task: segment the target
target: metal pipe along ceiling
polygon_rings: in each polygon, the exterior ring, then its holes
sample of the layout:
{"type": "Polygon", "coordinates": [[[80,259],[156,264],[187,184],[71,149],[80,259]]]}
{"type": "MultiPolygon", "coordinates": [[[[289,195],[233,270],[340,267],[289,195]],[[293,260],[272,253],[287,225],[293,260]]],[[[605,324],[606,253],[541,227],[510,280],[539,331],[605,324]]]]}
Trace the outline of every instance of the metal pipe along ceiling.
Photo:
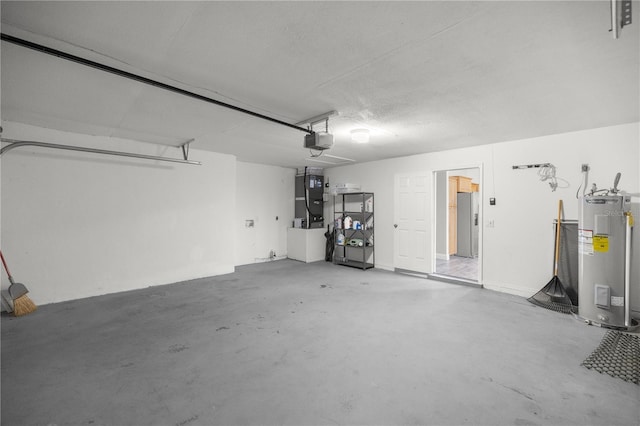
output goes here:
{"type": "Polygon", "coordinates": [[[230,109],[278,124],[311,134],[312,130],[289,123],[255,112],[220,101],[183,89],[168,84],[119,69],[84,58],[39,44],[3,33],[1,33],[1,40],[31,49],[97,69],[123,77],[179,94],[230,109]]]}
{"type": "Polygon", "coordinates": [[[154,156],[127,152],[104,150],[100,149],[57,144],[34,141],[25,141],[1,138],[2,142],[9,142],[10,144],[0,149],[0,156],[13,149],[25,146],[33,146],[57,149],[76,151],[93,153],[126,157],[169,162],[194,165],[201,165],[201,162],[166,157],[154,156]]]}

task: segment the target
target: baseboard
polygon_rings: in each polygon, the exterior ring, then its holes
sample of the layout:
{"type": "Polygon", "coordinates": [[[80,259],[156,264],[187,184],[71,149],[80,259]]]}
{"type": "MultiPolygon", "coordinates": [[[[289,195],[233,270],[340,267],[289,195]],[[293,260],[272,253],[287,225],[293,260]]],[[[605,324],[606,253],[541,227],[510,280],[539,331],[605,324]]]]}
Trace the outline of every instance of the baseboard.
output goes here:
{"type": "Polygon", "coordinates": [[[394,268],[393,272],[405,275],[408,275],[420,278],[428,279],[428,274],[423,272],[416,271],[403,269],[399,268],[394,268]]]}
{"type": "Polygon", "coordinates": [[[255,258],[254,262],[252,263],[263,263],[280,260],[286,259],[288,258],[287,255],[283,255],[285,256],[278,256],[271,258],[255,258]]]}
{"type": "Polygon", "coordinates": [[[428,279],[437,281],[444,282],[472,287],[479,288],[483,288],[482,284],[475,281],[469,280],[462,278],[453,277],[434,273],[430,273],[432,274],[428,274],[428,279]]]}
{"type": "Polygon", "coordinates": [[[530,289],[514,288],[506,286],[489,284],[485,283],[484,288],[494,291],[510,294],[526,298],[529,298],[540,290],[540,288],[534,289],[530,289]]]}
{"type": "Polygon", "coordinates": [[[436,259],[439,260],[450,260],[450,256],[446,254],[436,253],[436,259]]]}
{"type": "Polygon", "coordinates": [[[376,263],[375,265],[375,269],[378,269],[387,271],[394,272],[394,268],[391,266],[380,264],[376,263]]]}
{"type": "Polygon", "coordinates": [[[6,312],[10,313],[13,312],[13,302],[7,290],[2,290],[0,299],[1,305],[1,312],[6,312]]]}

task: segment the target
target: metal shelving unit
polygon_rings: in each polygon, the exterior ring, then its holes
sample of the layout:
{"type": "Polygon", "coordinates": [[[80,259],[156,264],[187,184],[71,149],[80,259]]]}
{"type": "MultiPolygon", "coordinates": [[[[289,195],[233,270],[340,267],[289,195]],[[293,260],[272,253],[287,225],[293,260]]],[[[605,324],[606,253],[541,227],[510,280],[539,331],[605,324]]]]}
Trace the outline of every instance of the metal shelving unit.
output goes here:
{"type": "Polygon", "coordinates": [[[358,268],[365,270],[375,267],[374,236],[374,194],[369,192],[355,192],[334,195],[334,210],[335,242],[333,262],[336,264],[358,268]]]}

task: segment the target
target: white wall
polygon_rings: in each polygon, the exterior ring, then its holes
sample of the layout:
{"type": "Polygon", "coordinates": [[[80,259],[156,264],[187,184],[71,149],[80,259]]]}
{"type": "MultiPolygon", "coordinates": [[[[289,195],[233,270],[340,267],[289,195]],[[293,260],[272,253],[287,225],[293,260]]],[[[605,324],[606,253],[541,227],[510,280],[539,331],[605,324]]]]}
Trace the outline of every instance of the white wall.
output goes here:
{"type": "MultiPolygon", "coordinates": [[[[193,145],[190,158],[203,161],[203,166],[191,166],[34,148],[20,148],[1,157],[1,244],[15,278],[27,285],[36,304],[41,304],[232,272],[234,265],[259,261],[275,249],[278,256],[286,256],[286,230],[293,218],[294,170],[238,162],[231,156],[200,151],[193,145]],[[245,229],[245,219],[254,219],[255,229],[245,229]],[[239,247],[244,240],[256,244],[239,247]]],[[[621,190],[640,194],[640,123],[597,129],[326,169],[325,174],[331,182],[359,183],[363,190],[376,193],[376,267],[394,269],[394,175],[402,173],[467,168],[483,165],[483,282],[486,287],[525,296],[535,293],[551,278],[553,259],[553,223],[560,197],[565,201],[565,219],[577,219],[576,191],[581,179],[580,164],[591,164],[590,181],[609,188],[617,171],[622,172],[621,190]],[[539,180],[534,170],[513,170],[511,165],[550,162],[558,166],[558,176],[568,181],[555,192],[539,180]],[[497,206],[488,206],[488,197],[497,197],[497,206]],[[485,227],[489,220],[495,221],[495,228],[485,227]]],[[[179,150],[129,141],[70,134],[4,121],[4,137],[28,139],[179,157],[179,150]]],[[[634,250],[632,306],[640,309],[640,249],[634,250]]],[[[634,198],[634,213],[640,223],[639,198],[634,198]]],[[[332,217],[332,202],[326,203],[326,217],[332,217]]],[[[640,225],[634,228],[634,241],[640,240],[640,225]]],[[[9,284],[3,274],[2,289],[9,284]]],[[[430,238],[435,238],[435,230],[429,229],[430,238]]]]}
{"type": "Polygon", "coordinates": [[[480,170],[477,168],[471,168],[469,169],[464,169],[452,170],[448,172],[448,176],[463,176],[472,179],[472,183],[480,184],[480,170]]]}
{"type": "Polygon", "coordinates": [[[436,254],[439,259],[449,259],[448,248],[448,179],[446,171],[436,172],[436,223],[443,225],[436,228],[436,254]]]}
{"type": "MultiPolygon", "coordinates": [[[[2,248],[15,278],[27,286],[36,305],[233,272],[235,247],[235,218],[236,190],[235,185],[236,157],[197,150],[195,143],[190,152],[190,159],[202,161],[203,166],[195,166],[38,148],[18,148],[2,156],[1,207],[2,248]]],[[[4,121],[4,137],[76,145],[181,158],[181,150],[123,140],[66,133],[4,121]]],[[[3,275],[2,289],[9,284],[3,275]]]]}
{"type": "Polygon", "coordinates": [[[287,228],[292,226],[294,215],[294,205],[295,195],[294,190],[296,170],[286,168],[248,163],[238,161],[236,170],[237,194],[236,201],[235,234],[237,239],[235,258],[236,265],[246,264],[267,261],[271,250],[275,250],[277,259],[287,256],[287,228]],[[254,227],[246,227],[246,220],[253,220],[254,227]]]}
{"type": "MultiPolygon", "coordinates": [[[[433,187],[431,172],[437,170],[460,168],[469,168],[480,164],[486,156],[487,147],[475,147],[464,150],[455,150],[397,158],[385,160],[326,169],[325,174],[333,183],[340,182],[356,183],[361,185],[361,191],[375,192],[375,216],[376,224],[375,233],[376,267],[393,271],[394,265],[394,178],[396,174],[419,172],[426,172],[429,176],[429,188],[433,187]]],[[[433,229],[428,230],[432,239],[434,234],[433,229]]],[[[433,220],[431,214],[431,204],[429,221],[433,220]]]]}
{"type": "MultiPolygon", "coordinates": [[[[616,173],[623,173],[619,188],[632,193],[640,192],[639,173],[640,123],[630,124],[455,150],[425,154],[328,169],[325,173],[332,182],[353,182],[362,184],[362,190],[375,192],[376,202],[376,266],[385,269],[394,269],[393,187],[395,174],[426,170],[430,177],[433,170],[468,168],[483,165],[483,250],[482,254],[483,284],[488,288],[530,297],[553,276],[553,221],[557,214],[558,199],[564,199],[565,219],[577,219],[577,202],[575,195],[581,179],[581,163],[587,163],[591,165],[590,181],[597,183],[599,187],[611,187],[616,173]],[[557,167],[557,176],[565,180],[556,191],[552,192],[547,183],[540,181],[535,170],[513,170],[512,165],[551,162],[557,167]],[[496,197],[496,206],[490,206],[488,202],[489,197],[496,197]],[[494,228],[485,227],[490,219],[496,223],[494,228]]],[[[640,269],[635,265],[632,278],[636,288],[632,294],[632,305],[637,311],[640,307],[640,269]]],[[[640,250],[635,250],[633,264],[640,265],[640,250]]],[[[640,225],[634,228],[634,241],[640,240],[640,225]]],[[[637,218],[639,198],[635,198],[634,210],[637,218]]],[[[429,229],[430,238],[435,238],[435,230],[429,229]]],[[[428,221],[432,222],[432,209],[428,221]]]]}

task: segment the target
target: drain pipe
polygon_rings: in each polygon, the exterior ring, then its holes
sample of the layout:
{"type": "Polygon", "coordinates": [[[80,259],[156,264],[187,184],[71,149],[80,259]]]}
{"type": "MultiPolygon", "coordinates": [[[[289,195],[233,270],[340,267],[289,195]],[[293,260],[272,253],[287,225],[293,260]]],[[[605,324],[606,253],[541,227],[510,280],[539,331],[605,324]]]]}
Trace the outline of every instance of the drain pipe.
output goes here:
{"type": "Polygon", "coordinates": [[[618,7],[617,8],[618,1],[616,0],[610,0],[611,16],[611,29],[614,40],[619,38],[618,23],[618,15],[617,11],[618,7]]]}
{"type": "Polygon", "coordinates": [[[136,158],[149,160],[171,162],[183,164],[197,165],[201,165],[201,162],[174,158],[155,156],[126,152],[105,150],[92,148],[72,146],[34,141],[26,141],[2,138],[1,141],[11,143],[0,150],[0,156],[13,149],[25,146],[33,146],[58,149],[93,153],[100,154],[136,158]]]}
{"type": "Polygon", "coordinates": [[[630,296],[630,285],[631,263],[631,238],[633,222],[633,217],[631,212],[626,212],[626,217],[625,260],[625,327],[631,327],[630,307],[631,303],[630,296]]]}

